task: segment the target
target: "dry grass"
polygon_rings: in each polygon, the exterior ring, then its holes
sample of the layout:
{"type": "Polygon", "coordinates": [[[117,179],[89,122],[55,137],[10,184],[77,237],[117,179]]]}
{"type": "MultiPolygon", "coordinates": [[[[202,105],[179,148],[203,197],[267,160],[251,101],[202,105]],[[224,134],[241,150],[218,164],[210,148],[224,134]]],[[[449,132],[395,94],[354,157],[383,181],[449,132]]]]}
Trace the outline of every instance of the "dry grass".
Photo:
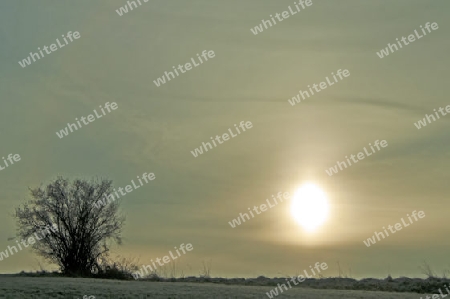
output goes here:
{"type": "MultiPolygon", "coordinates": [[[[160,282],[138,281],[124,281],[97,279],[53,277],[34,277],[0,276],[0,298],[60,298],[81,299],[84,295],[100,298],[152,298],[161,299],[190,298],[194,299],[211,298],[268,298],[265,293],[269,291],[274,286],[253,286],[216,284],[212,283],[160,282]]],[[[292,288],[275,298],[301,298],[310,299],[314,298],[335,299],[345,298],[352,299],[360,298],[395,299],[417,299],[421,296],[416,293],[397,293],[350,290],[321,290],[302,287],[304,288],[292,288]]]]}

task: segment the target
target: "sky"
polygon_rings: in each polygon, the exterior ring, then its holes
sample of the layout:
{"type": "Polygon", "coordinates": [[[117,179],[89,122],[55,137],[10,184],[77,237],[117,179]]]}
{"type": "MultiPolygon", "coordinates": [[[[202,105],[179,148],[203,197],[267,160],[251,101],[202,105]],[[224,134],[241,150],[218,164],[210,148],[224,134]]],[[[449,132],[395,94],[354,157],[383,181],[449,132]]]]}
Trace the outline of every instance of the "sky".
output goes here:
{"type": "MultiPolygon", "coordinates": [[[[16,1],[8,0],[0,2],[0,105],[0,157],[20,153],[21,160],[0,172],[0,252],[16,242],[7,240],[15,236],[14,208],[29,198],[28,188],[48,183],[59,175],[75,178],[104,177],[123,187],[140,174],[152,172],[157,178],[123,198],[121,211],[128,218],[123,230],[124,244],[112,247],[113,254],[140,258],[143,265],[182,244],[191,243],[195,249],[179,259],[178,268],[188,274],[199,275],[204,261],[211,261],[211,276],[234,277],[278,276],[298,273],[319,261],[330,265],[324,276],[338,276],[338,262],[344,272],[354,277],[423,276],[419,267],[425,259],[438,273],[450,268],[449,250],[449,172],[450,162],[448,130],[450,116],[444,117],[418,130],[414,124],[435,109],[449,105],[448,90],[450,7],[449,1],[383,0],[362,1],[352,0],[312,0],[313,5],[256,35],[249,30],[275,14],[286,10],[294,1],[238,0],[151,0],[121,16],[115,11],[127,3],[121,0],[99,1],[16,1]],[[306,182],[313,182],[325,192],[330,206],[328,220],[313,233],[307,233],[291,216],[288,200],[233,229],[228,222],[281,191],[293,193],[306,182]],[[62,128],[107,102],[117,102],[118,109],[63,138],[56,135],[62,128]],[[254,127],[196,158],[190,153],[213,136],[225,133],[241,121],[250,121],[254,127]],[[294,106],[287,101],[311,84],[319,83],[339,69],[350,71],[350,76],[294,106]],[[389,146],[330,177],[325,171],[349,155],[356,154],[376,140],[386,140],[389,146]],[[204,50],[214,51],[215,57],[159,87],[152,82],[176,65],[189,62],[204,50]],[[362,242],[384,227],[399,222],[414,210],[424,212],[426,217],[369,247],[362,242]],[[81,37],[24,68],[17,63],[44,45],[48,46],[70,31],[78,31],[81,37]],[[436,22],[440,28],[381,59],[376,53],[397,39],[411,34],[429,22],[436,22]]],[[[0,274],[39,270],[39,264],[53,270],[28,249],[0,262],[0,274]]]]}

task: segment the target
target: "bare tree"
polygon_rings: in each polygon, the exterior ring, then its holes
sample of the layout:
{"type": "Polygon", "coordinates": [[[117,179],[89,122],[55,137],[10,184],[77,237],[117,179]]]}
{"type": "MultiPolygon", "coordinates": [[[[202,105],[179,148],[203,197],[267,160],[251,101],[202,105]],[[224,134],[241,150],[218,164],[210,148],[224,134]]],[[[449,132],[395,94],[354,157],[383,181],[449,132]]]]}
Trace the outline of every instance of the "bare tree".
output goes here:
{"type": "Polygon", "coordinates": [[[108,255],[110,244],[114,241],[121,245],[121,230],[126,217],[119,215],[119,202],[115,201],[107,205],[96,208],[93,204],[99,199],[108,195],[113,191],[112,181],[94,179],[90,180],[76,179],[72,182],[65,178],[59,177],[45,187],[30,189],[32,199],[15,209],[15,215],[18,227],[18,235],[26,240],[44,229],[48,232],[43,238],[31,245],[35,252],[50,262],[58,265],[63,274],[88,275],[97,271],[101,259],[108,255]]]}
{"type": "Polygon", "coordinates": [[[419,268],[422,274],[424,274],[429,278],[435,278],[437,277],[436,273],[432,270],[431,266],[424,260],[419,268]]]}

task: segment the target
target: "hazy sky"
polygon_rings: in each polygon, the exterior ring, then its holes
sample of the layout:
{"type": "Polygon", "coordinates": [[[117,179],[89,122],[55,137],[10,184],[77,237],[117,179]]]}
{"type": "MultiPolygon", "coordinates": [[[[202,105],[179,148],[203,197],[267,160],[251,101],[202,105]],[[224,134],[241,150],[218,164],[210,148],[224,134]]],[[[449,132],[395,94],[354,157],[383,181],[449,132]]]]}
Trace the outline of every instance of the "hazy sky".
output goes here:
{"type": "MultiPolygon", "coordinates": [[[[312,6],[255,36],[249,30],[271,14],[284,12],[294,1],[282,0],[191,0],[187,1],[153,0],[122,16],[114,11],[127,2],[122,0],[99,1],[9,1],[0,2],[0,125],[1,155],[20,154],[23,160],[0,172],[0,252],[16,242],[6,240],[15,235],[14,208],[29,196],[27,188],[47,183],[58,175],[109,178],[122,188],[143,172],[155,172],[156,180],[124,197],[122,209],[127,216],[123,246],[113,246],[113,253],[139,257],[143,263],[162,255],[182,243],[192,243],[195,249],[179,260],[179,267],[189,274],[198,275],[202,261],[212,260],[212,276],[276,276],[300,272],[316,262],[327,262],[330,267],[325,276],[337,275],[336,261],[354,276],[420,276],[419,266],[424,259],[439,271],[449,267],[449,173],[450,161],[448,132],[450,115],[419,130],[413,124],[436,108],[448,106],[450,1],[376,0],[313,0],[312,6]],[[312,181],[326,192],[331,206],[330,218],[316,233],[307,235],[291,216],[288,201],[233,229],[227,223],[249,207],[260,204],[279,191],[293,192],[306,181],[312,181]],[[108,101],[118,103],[119,109],[60,140],[55,133],[78,117],[90,115],[92,110],[108,101]],[[331,177],[324,172],[347,155],[356,154],[376,139],[387,140],[389,147],[331,177]],[[286,101],[311,84],[320,82],[338,69],[349,69],[351,76],[293,107],[286,101]],[[424,210],[426,218],[368,248],[362,242],[385,226],[396,223],[414,210],[424,210]],[[224,133],[242,120],[253,122],[252,129],[196,158],[189,152],[213,136],[224,133]],[[204,50],[214,50],[216,57],[160,87],[152,82],[175,65],[184,64],[204,50]],[[81,38],[23,69],[18,63],[39,47],[48,46],[68,31],[80,31],[81,38]],[[427,22],[438,22],[439,29],[382,59],[375,54],[397,38],[409,35],[427,22]]],[[[0,262],[0,274],[38,269],[36,257],[27,249],[0,262]]]]}

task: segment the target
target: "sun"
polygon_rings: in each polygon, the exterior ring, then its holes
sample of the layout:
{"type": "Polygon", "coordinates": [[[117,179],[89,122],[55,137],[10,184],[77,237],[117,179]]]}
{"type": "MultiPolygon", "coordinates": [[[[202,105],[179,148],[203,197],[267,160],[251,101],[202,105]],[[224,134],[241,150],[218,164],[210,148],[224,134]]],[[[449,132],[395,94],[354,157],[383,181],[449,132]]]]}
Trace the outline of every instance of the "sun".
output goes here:
{"type": "Polygon", "coordinates": [[[319,187],[312,183],[306,183],[299,188],[295,193],[293,197],[290,210],[293,217],[299,225],[301,225],[306,231],[311,232],[315,230],[327,220],[329,209],[329,204],[325,192],[320,189],[319,187]]]}

